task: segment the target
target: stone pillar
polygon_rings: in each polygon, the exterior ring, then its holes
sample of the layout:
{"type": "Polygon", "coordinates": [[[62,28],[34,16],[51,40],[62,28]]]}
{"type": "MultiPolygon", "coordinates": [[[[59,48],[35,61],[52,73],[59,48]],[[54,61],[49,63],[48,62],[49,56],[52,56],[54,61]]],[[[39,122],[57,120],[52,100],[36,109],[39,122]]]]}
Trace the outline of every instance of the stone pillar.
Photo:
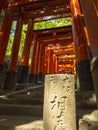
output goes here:
{"type": "Polygon", "coordinates": [[[4,64],[4,59],[7,47],[8,43],[9,35],[10,35],[10,31],[12,23],[12,15],[9,9],[7,9],[6,8],[5,13],[2,23],[0,30],[0,88],[1,90],[4,78],[5,67],[4,64]]]}
{"type": "Polygon", "coordinates": [[[81,14],[81,11],[79,5],[78,0],[71,0],[71,1],[70,5],[72,14],[73,22],[73,34],[76,53],[77,65],[77,69],[79,77],[80,89],[83,90],[92,90],[93,88],[93,84],[92,77],[90,69],[90,65],[89,61],[90,63],[89,59],[91,58],[89,58],[87,39],[85,34],[83,22],[81,14]]]}
{"type": "Polygon", "coordinates": [[[71,74],[55,74],[51,75],[46,75],[45,78],[45,82],[44,99],[44,113],[43,118],[44,122],[44,130],[76,130],[76,119],[75,102],[75,95],[74,80],[74,76],[71,74]]]}
{"type": "Polygon", "coordinates": [[[33,24],[32,20],[29,20],[28,24],[28,28],[26,33],[26,37],[23,50],[22,58],[19,66],[18,67],[17,82],[18,83],[20,83],[27,84],[28,80],[28,76],[29,66],[29,59],[31,46],[32,42],[33,32],[33,24]]]}
{"type": "Polygon", "coordinates": [[[14,90],[16,86],[17,73],[16,72],[17,68],[18,56],[19,49],[21,37],[22,25],[22,20],[20,17],[17,22],[15,35],[14,38],[12,49],[11,57],[8,70],[5,76],[5,78],[3,86],[3,90],[14,90]]]}
{"type": "Polygon", "coordinates": [[[93,58],[92,63],[92,73],[94,85],[95,90],[96,94],[97,102],[97,107],[98,105],[98,19],[95,5],[93,0],[85,0],[87,1],[83,0],[80,0],[81,7],[84,15],[84,17],[86,24],[87,28],[90,41],[91,45],[90,45],[93,58]]]}

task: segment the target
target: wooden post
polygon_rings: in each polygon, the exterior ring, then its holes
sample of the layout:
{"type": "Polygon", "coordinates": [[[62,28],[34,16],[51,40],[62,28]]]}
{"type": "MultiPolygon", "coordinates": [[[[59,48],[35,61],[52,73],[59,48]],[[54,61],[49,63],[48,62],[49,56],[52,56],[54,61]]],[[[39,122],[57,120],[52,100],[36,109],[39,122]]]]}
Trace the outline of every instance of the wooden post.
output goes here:
{"type": "Polygon", "coordinates": [[[0,30],[0,88],[1,90],[4,78],[4,70],[5,72],[4,59],[5,55],[8,43],[9,35],[10,35],[10,31],[12,23],[12,15],[9,9],[7,9],[6,8],[5,13],[2,23],[0,30]]]}
{"type": "Polygon", "coordinates": [[[97,14],[98,12],[98,0],[94,0],[96,8],[97,14]]]}
{"type": "Polygon", "coordinates": [[[29,74],[29,83],[31,83],[31,84],[36,82],[36,74],[35,76],[34,71],[35,67],[34,69],[35,65],[35,60],[36,56],[37,42],[37,38],[36,34],[34,34],[34,38],[33,43],[34,41],[32,50],[33,54],[32,52],[31,64],[29,74]]]}
{"type": "Polygon", "coordinates": [[[43,68],[43,71],[44,75],[48,73],[47,69],[48,67],[48,47],[44,45],[44,56],[43,63],[44,61],[43,66],[44,64],[43,68]]]}
{"type": "Polygon", "coordinates": [[[79,75],[80,89],[83,90],[92,90],[93,88],[93,84],[90,68],[89,57],[88,50],[87,41],[84,29],[83,21],[82,20],[81,11],[79,5],[78,0],[71,0],[70,4],[72,15],[74,27],[73,28],[73,36],[75,37],[74,40],[76,50],[75,48],[76,52],[77,50],[76,54],[77,52],[76,58],[77,56],[76,60],[77,58],[77,64],[79,75]],[[75,32],[75,36],[74,34],[75,32]]]}
{"type": "Polygon", "coordinates": [[[12,20],[11,15],[13,15],[9,13],[11,13],[10,10],[6,10],[5,13],[5,15],[3,19],[2,25],[0,31],[0,64],[4,64],[4,59],[7,47],[8,43],[9,35],[10,35],[10,31],[12,23],[12,20]]]}
{"type": "Polygon", "coordinates": [[[39,47],[40,45],[39,50],[38,61],[37,74],[37,81],[38,83],[42,83],[42,77],[43,77],[41,69],[42,63],[42,48],[43,46],[41,42],[40,44],[39,47]]]}
{"type": "Polygon", "coordinates": [[[98,39],[98,35],[97,37],[98,31],[98,20],[97,13],[95,7],[94,1],[92,0],[86,0],[86,4],[84,0],[80,0],[81,6],[84,16],[84,17],[86,24],[87,28],[90,41],[91,45],[90,44],[91,48],[91,49],[93,57],[97,56],[98,54],[98,43],[97,45],[98,39]],[[89,9],[88,6],[87,5],[89,5],[89,9]]]}
{"type": "Polygon", "coordinates": [[[44,65],[45,53],[45,47],[46,46],[42,45],[42,56],[41,60],[42,58],[41,63],[41,69],[42,77],[42,81],[44,81],[44,75],[45,77],[44,69],[44,65]]]}
{"type": "Polygon", "coordinates": [[[34,70],[35,79],[35,83],[37,83],[37,79],[38,69],[38,59],[39,53],[40,45],[39,41],[37,41],[37,45],[36,50],[35,57],[34,70]]]}
{"type": "Polygon", "coordinates": [[[46,66],[47,70],[47,74],[50,74],[50,62],[51,58],[50,60],[51,50],[49,50],[51,49],[47,50],[47,68],[46,66]]]}
{"type": "Polygon", "coordinates": [[[57,61],[56,62],[57,58],[57,57],[54,53],[53,55],[53,62],[54,74],[57,74],[57,68],[56,70],[57,66],[56,67],[57,63],[56,65],[57,61]]]}
{"type": "Polygon", "coordinates": [[[11,57],[8,70],[6,74],[3,86],[3,90],[11,90],[15,89],[16,85],[16,80],[17,76],[16,72],[17,68],[18,55],[20,43],[21,37],[22,25],[22,21],[21,17],[20,17],[17,22],[16,30],[13,43],[11,57]]]}
{"type": "Polygon", "coordinates": [[[18,74],[17,78],[18,76],[17,81],[19,83],[26,83],[26,85],[28,81],[28,77],[29,63],[29,59],[31,46],[32,42],[33,32],[33,24],[32,20],[29,20],[28,24],[28,28],[26,34],[26,36],[24,45],[22,57],[20,64],[18,67],[18,74]]]}
{"type": "Polygon", "coordinates": [[[94,85],[95,90],[96,94],[97,104],[98,107],[98,18],[96,9],[95,4],[93,0],[85,0],[87,1],[83,0],[80,0],[81,7],[84,15],[84,17],[86,24],[87,28],[90,41],[91,45],[90,45],[93,58],[92,61],[92,73],[94,85]]]}
{"type": "Polygon", "coordinates": [[[49,70],[50,68],[49,73],[51,74],[55,73],[54,72],[53,59],[53,50],[51,50],[50,53],[50,66],[49,70]]]}

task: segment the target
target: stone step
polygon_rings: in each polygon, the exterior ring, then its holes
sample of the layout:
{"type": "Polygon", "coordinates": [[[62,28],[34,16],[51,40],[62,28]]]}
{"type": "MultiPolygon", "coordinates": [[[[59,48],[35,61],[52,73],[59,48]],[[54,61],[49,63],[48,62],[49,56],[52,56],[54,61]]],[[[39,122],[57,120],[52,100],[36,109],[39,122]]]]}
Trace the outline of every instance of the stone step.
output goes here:
{"type": "Polygon", "coordinates": [[[95,92],[93,91],[79,91],[77,92],[76,93],[76,107],[79,109],[96,109],[97,107],[96,99],[95,92]]]}
{"type": "Polygon", "coordinates": [[[41,85],[42,86],[38,85],[40,86],[28,87],[21,90],[15,91],[2,91],[0,94],[0,98],[8,97],[9,98],[20,98],[18,99],[23,98],[21,99],[26,98],[24,99],[30,98],[39,97],[40,98],[44,96],[44,87],[41,85]]]}
{"type": "Polygon", "coordinates": [[[42,117],[43,115],[43,105],[27,105],[13,104],[0,104],[0,115],[10,115],[25,116],[31,116],[42,117]]]}
{"type": "Polygon", "coordinates": [[[24,105],[26,104],[31,105],[35,105],[39,104],[39,105],[43,104],[43,100],[44,102],[43,98],[32,98],[24,99],[20,98],[22,99],[16,98],[1,98],[0,101],[0,103],[5,104],[23,104],[21,105],[25,104],[24,105]]]}
{"type": "Polygon", "coordinates": [[[44,96],[44,90],[37,90],[33,91],[30,91],[22,93],[10,94],[12,95],[6,96],[5,94],[6,97],[13,98],[20,98],[18,99],[25,98],[25,99],[30,98],[39,97],[40,98],[44,96]]]}
{"type": "Polygon", "coordinates": [[[76,109],[76,117],[77,121],[78,121],[84,117],[84,116],[89,114],[96,109],[84,109],[80,108],[82,109],[76,109]]]}
{"type": "Polygon", "coordinates": [[[0,130],[43,130],[43,119],[41,118],[35,117],[21,116],[0,116],[0,130]]]}

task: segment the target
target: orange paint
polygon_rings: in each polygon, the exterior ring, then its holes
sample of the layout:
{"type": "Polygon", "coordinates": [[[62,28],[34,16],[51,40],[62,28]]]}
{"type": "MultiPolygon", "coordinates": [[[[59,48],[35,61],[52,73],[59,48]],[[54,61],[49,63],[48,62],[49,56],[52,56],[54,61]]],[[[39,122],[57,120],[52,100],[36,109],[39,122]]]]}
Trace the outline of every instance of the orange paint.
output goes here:
{"type": "Polygon", "coordinates": [[[89,59],[87,49],[87,38],[85,34],[84,27],[82,20],[82,16],[81,11],[80,9],[78,0],[71,0],[70,5],[72,14],[73,24],[73,33],[74,39],[73,37],[74,41],[76,50],[75,48],[76,52],[77,50],[76,54],[77,58],[75,58],[79,61],[89,60],[87,59],[89,59]]]}

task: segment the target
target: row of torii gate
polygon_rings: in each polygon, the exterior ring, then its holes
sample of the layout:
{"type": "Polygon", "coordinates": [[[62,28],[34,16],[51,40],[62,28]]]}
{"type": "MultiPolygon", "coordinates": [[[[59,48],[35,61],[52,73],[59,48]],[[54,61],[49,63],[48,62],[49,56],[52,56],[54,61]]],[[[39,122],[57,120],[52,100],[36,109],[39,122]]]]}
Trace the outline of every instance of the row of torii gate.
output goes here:
{"type": "Polygon", "coordinates": [[[24,2],[20,1],[7,2],[6,0],[1,2],[2,6],[0,8],[0,13],[5,8],[5,15],[4,15],[0,29],[0,89],[7,90],[16,90],[16,83],[21,83],[25,84],[30,83],[43,82],[43,78],[45,74],[59,73],[59,68],[57,68],[57,64],[59,64],[58,60],[57,60],[59,56],[67,54],[68,49],[68,53],[73,55],[72,62],[73,70],[76,66],[76,80],[79,76],[79,84],[81,90],[93,90],[94,86],[97,94],[98,92],[97,86],[98,84],[97,80],[98,74],[98,62],[97,58],[98,54],[98,19],[97,14],[98,4],[98,0],[70,0],[72,1],[66,0],[54,0],[54,3],[50,1],[37,0],[34,4],[33,1],[24,0],[24,2]],[[67,17],[69,16],[72,17],[72,26],[68,26],[59,28],[45,30],[35,31],[33,29],[34,24],[36,21],[40,21],[58,18],[67,17]],[[15,20],[17,20],[16,30],[12,47],[10,63],[9,63],[7,72],[4,76],[4,63],[6,51],[12,23],[15,20]],[[23,51],[19,66],[18,63],[17,64],[18,59],[18,55],[20,43],[22,27],[24,23],[28,23],[28,28],[26,32],[26,36],[23,51]],[[29,61],[30,51],[32,47],[32,52],[31,63],[29,67],[29,61]],[[45,16],[49,16],[53,16],[46,19],[45,20],[45,16]],[[73,56],[75,51],[75,57],[73,56]],[[74,64],[74,60],[77,62],[74,64]],[[40,19],[37,17],[40,16],[40,19]],[[18,69],[17,70],[17,65],[18,65],[18,69]],[[41,13],[43,12],[45,13],[46,14],[41,13]],[[44,12],[46,10],[47,12],[44,12]]]}

